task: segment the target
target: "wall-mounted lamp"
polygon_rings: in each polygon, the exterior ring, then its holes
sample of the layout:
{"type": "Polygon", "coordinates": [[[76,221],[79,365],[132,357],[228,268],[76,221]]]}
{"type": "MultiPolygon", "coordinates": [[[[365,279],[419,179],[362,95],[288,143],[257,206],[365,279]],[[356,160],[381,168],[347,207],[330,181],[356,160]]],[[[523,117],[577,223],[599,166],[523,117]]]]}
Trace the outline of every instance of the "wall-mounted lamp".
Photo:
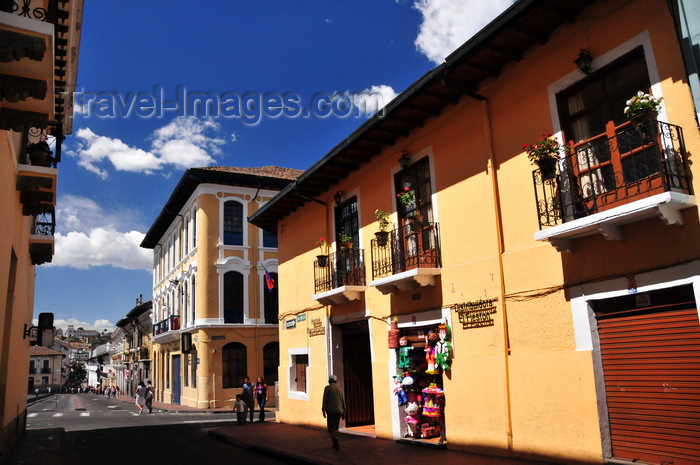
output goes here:
{"type": "Polygon", "coordinates": [[[578,66],[580,72],[587,76],[591,74],[592,68],[592,57],[589,50],[585,49],[581,49],[577,59],[573,62],[578,66]]]}
{"type": "Polygon", "coordinates": [[[28,327],[24,324],[23,339],[32,336],[32,329],[37,329],[37,345],[40,346],[50,347],[54,344],[55,328],[53,324],[54,322],[54,313],[40,313],[38,319],[38,325],[28,327]]]}
{"type": "Polygon", "coordinates": [[[402,169],[404,169],[408,167],[410,163],[409,152],[406,150],[402,150],[402,154],[398,161],[402,169]]]}
{"type": "Polygon", "coordinates": [[[334,198],[336,206],[339,205],[342,201],[344,193],[342,190],[340,190],[335,193],[334,198]]]}

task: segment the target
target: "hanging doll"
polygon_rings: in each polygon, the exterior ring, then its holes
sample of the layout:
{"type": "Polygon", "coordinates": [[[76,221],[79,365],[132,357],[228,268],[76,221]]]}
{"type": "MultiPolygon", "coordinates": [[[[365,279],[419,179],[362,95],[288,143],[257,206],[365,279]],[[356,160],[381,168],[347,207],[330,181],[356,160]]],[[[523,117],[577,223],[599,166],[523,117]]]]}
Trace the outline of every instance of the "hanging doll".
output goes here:
{"type": "Polygon", "coordinates": [[[437,367],[448,372],[451,367],[451,360],[450,356],[451,348],[451,343],[448,341],[449,337],[449,328],[444,322],[438,326],[438,332],[439,340],[436,344],[435,348],[436,356],[436,363],[437,367]]]}
{"type": "Polygon", "coordinates": [[[401,383],[404,391],[407,397],[409,403],[412,402],[416,402],[418,397],[416,390],[414,386],[414,380],[412,376],[406,371],[403,378],[401,383]]]}
{"type": "Polygon", "coordinates": [[[436,366],[436,347],[439,337],[434,331],[430,331],[426,337],[425,354],[427,365],[426,374],[434,374],[438,373],[436,366]]]}
{"type": "Polygon", "coordinates": [[[407,403],[408,399],[403,387],[401,380],[399,376],[396,375],[393,377],[394,381],[393,393],[397,396],[398,405],[401,406],[407,403]]]}
{"type": "Polygon", "coordinates": [[[411,354],[413,346],[409,345],[408,337],[404,336],[399,339],[400,348],[399,349],[399,355],[398,368],[402,370],[409,370],[413,368],[413,364],[411,354]]]}

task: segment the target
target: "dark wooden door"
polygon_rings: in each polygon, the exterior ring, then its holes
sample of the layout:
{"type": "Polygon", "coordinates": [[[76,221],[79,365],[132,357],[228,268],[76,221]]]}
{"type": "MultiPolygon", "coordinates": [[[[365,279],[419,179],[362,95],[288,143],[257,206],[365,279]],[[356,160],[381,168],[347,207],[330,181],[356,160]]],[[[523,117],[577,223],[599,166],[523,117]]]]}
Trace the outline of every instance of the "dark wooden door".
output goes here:
{"type": "Polygon", "coordinates": [[[371,358],[368,324],[367,320],[341,325],[343,349],[343,382],[347,406],[346,426],[354,426],[374,424],[371,358]]]}

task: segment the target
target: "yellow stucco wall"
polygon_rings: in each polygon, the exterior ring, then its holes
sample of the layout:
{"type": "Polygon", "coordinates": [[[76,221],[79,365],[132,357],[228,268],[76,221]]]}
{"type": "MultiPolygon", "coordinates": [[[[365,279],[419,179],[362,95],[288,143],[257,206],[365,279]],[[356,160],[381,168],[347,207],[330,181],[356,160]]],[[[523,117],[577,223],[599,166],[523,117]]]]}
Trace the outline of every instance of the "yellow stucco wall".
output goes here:
{"type": "Polygon", "coordinates": [[[0,456],[9,450],[24,430],[29,359],[29,338],[24,338],[25,326],[32,326],[35,274],[29,253],[29,239],[32,216],[23,216],[20,200],[20,192],[16,190],[17,168],[17,159],[15,155],[19,150],[20,139],[18,134],[0,131],[0,198],[4,199],[0,204],[0,284],[0,355],[0,427],[0,456]],[[16,258],[14,276],[10,276],[11,270],[11,258],[14,254],[16,258]],[[13,281],[13,288],[9,287],[13,281]]]}
{"type": "Polygon", "coordinates": [[[560,253],[550,245],[533,240],[538,225],[530,164],[521,148],[544,133],[556,132],[548,85],[578,72],[572,62],[581,48],[589,48],[595,57],[616,53],[628,40],[649,34],[656,62],[647,56],[652,73],[658,73],[665,103],[669,122],[687,128],[685,143],[690,154],[700,151],[692,102],[683,75],[683,66],[665,1],[601,2],[582,12],[574,25],[562,25],[543,46],[533,48],[521,61],[504,69],[500,76],[479,88],[487,103],[465,98],[383,152],[317,198],[328,205],[309,202],[281,220],[280,227],[281,314],[306,314],[308,318],[293,330],[280,329],[280,421],[324,426],[320,411],[321,394],[336,354],[327,350],[325,338],[305,335],[310,319],[353,315],[370,318],[376,436],[390,438],[395,436],[395,400],[390,389],[391,359],[387,345],[387,317],[406,314],[420,315],[421,309],[446,308],[459,303],[495,298],[494,326],[463,329],[452,311],[454,357],[452,373],[443,379],[447,405],[446,426],[449,447],[536,458],[545,456],[562,460],[601,463],[603,450],[592,352],[577,349],[572,312],[567,287],[583,281],[659,268],[700,256],[697,240],[699,229],[697,207],[683,211],[684,227],[666,226],[656,218],[629,226],[624,242],[609,241],[598,235],[576,241],[576,254],[560,253]],[[370,286],[359,301],[325,307],[314,301],[313,262],[318,252],[313,243],[320,237],[333,238],[333,194],[342,190],[347,198],[357,195],[367,278],[371,282],[370,240],[377,229],[374,210],[396,211],[392,181],[402,149],[410,152],[413,161],[429,155],[432,163],[433,205],[440,223],[442,266],[436,288],[426,287],[386,296],[370,286]],[[289,350],[309,347],[310,359],[308,399],[289,398],[289,350]],[[669,244],[662,252],[639,254],[656,241],[669,244]],[[421,294],[418,301],[411,300],[412,294],[421,294]]]}

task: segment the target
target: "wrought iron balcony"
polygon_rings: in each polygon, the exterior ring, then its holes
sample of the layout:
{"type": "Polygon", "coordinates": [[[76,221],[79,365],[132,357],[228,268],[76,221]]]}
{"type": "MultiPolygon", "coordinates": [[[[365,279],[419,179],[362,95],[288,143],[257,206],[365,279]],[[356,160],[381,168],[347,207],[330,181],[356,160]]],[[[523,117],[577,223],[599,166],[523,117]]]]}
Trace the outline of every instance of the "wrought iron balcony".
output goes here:
{"type": "Polygon", "coordinates": [[[390,293],[399,290],[408,290],[416,283],[422,286],[434,285],[434,276],[439,275],[441,266],[441,250],[438,223],[424,222],[410,220],[404,226],[389,232],[386,240],[377,238],[371,241],[372,263],[372,274],[373,280],[369,285],[376,287],[383,293],[390,293]]]}
{"type": "Polygon", "coordinates": [[[364,250],[357,248],[345,249],[329,254],[325,264],[321,263],[318,259],[314,262],[314,273],[315,293],[321,293],[345,286],[365,286],[364,250]]]}
{"type": "Polygon", "coordinates": [[[176,331],[180,329],[179,315],[171,315],[163,320],[157,323],[153,323],[153,336],[156,336],[167,333],[171,331],[176,331]]]}
{"type": "Polygon", "coordinates": [[[33,226],[29,240],[29,250],[31,259],[33,265],[40,265],[44,263],[51,262],[54,250],[54,242],[55,224],[54,207],[50,206],[50,211],[39,214],[35,216],[33,226]]]}
{"type": "Polygon", "coordinates": [[[631,126],[624,126],[615,136],[578,147],[561,161],[553,178],[547,180],[538,169],[532,172],[540,230],[544,227],[553,227],[584,218],[663,193],[682,194],[692,194],[687,156],[681,127],[659,121],[652,120],[631,126]]]}

